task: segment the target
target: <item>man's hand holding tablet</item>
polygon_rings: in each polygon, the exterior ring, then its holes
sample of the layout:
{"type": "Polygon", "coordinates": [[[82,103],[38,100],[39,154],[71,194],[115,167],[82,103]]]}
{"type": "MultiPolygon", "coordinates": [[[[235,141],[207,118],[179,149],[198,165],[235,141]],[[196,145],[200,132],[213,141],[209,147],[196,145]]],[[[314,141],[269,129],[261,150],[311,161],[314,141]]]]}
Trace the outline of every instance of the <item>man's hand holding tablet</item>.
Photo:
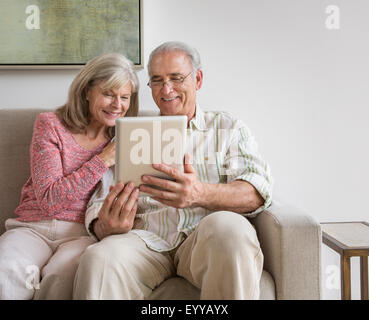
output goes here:
{"type": "Polygon", "coordinates": [[[139,187],[140,191],[144,192],[152,196],[152,198],[166,205],[178,208],[184,208],[192,206],[201,206],[201,201],[205,185],[198,180],[196,173],[191,163],[189,154],[186,154],[184,161],[184,172],[183,172],[168,165],[162,164],[152,164],[153,168],[174,179],[173,181],[149,175],[143,175],[142,180],[143,184],[139,187]],[[155,187],[148,186],[150,185],[155,187]]]}

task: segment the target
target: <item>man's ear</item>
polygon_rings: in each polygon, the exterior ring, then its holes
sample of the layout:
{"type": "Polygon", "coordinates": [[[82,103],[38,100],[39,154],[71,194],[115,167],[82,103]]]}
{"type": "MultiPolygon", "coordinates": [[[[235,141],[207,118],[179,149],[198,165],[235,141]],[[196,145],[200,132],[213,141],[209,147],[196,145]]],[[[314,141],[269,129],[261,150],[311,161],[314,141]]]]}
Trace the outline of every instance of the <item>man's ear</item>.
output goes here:
{"type": "Polygon", "coordinates": [[[203,73],[201,69],[199,69],[198,71],[197,69],[196,76],[196,90],[199,90],[202,86],[203,77],[203,73]]]}

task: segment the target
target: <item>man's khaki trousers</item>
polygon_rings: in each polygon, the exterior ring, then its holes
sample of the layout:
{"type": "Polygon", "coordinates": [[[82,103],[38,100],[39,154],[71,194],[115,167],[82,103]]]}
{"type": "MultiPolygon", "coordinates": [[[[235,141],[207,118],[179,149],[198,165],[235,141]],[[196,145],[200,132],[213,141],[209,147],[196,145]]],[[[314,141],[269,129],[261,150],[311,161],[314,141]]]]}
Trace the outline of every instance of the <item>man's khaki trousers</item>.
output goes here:
{"type": "Polygon", "coordinates": [[[263,255],[254,228],[246,218],[233,212],[219,211],[211,214],[203,218],[194,231],[178,248],[175,252],[166,252],[162,253],[151,250],[146,245],[136,234],[130,232],[125,234],[110,236],[87,248],[81,258],[74,285],[74,299],[144,299],[149,296],[153,289],[169,278],[178,275],[186,279],[192,284],[201,290],[201,299],[258,299],[260,291],[259,286],[263,265],[263,255]]]}

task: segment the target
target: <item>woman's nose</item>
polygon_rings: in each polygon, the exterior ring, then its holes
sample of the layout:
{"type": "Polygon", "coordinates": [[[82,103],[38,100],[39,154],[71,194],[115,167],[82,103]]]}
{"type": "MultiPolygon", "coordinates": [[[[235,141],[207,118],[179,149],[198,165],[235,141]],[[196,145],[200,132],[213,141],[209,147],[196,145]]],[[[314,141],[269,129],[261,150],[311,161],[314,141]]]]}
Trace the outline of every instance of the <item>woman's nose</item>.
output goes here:
{"type": "Polygon", "coordinates": [[[114,96],[113,99],[113,105],[115,106],[119,106],[121,102],[121,100],[119,96],[114,96]]]}

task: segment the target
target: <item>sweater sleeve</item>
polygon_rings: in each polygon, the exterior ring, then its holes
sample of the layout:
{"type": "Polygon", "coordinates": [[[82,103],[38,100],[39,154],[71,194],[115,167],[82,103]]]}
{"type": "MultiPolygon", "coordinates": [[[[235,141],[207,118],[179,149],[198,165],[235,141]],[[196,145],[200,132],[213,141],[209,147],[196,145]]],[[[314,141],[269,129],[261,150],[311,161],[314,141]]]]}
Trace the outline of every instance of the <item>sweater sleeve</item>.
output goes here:
{"type": "Polygon", "coordinates": [[[104,173],[107,169],[101,159],[96,155],[86,162],[78,169],[68,175],[63,175],[63,165],[61,155],[61,151],[63,147],[51,121],[48,117],[47,112],[39,115],[35,122],[30,152],[31,164],[31,175],[33,182],[35,195],[41,211],[47,216],[53,216],[57,214],[61,211],[70,209],[75,201],[85,197],[89,194],[99,181],[104,173]]]}

